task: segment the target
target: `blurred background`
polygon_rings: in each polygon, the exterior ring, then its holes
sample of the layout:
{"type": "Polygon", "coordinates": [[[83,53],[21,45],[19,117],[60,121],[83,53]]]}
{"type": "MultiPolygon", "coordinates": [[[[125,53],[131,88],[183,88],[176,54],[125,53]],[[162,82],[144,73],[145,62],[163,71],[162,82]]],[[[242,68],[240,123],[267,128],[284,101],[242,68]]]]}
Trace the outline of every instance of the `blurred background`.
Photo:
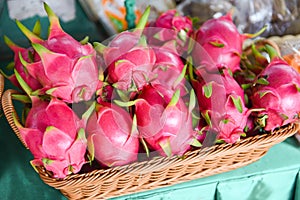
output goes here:
{"type": "MultiPolygon", "coordinates": [[[[91,41],[101,41],[116,33],[127,29],[126,12],[125,1],[127,1],[132,16],[131,20],[137,21],[146,6],[150,4],[152,8],[150,19],[154,19],[161,13],[169,9],[176,9],[183,14],[199,18],[199,25],[210,18],[217,17],[225,14],[229,11],[233,13],[233,19],[240,32],[254,33],[261,29],[265,24],[268,27],[262,36],[267,37],[276,35],[280,36],[290,34],[300,34],[300,13],[300,0],[167,0],[163,1],[157,0],[148,1],[144,0],[63,0],[59,1],[55,0],[45,0],[61,19],[61,24],[64,30],[78,40],[82,39],[88,34],[91,41]]],[[[0,0],[0,60],[4,61],[12,59],[12,53],[4,43],[3,39],[3,35],[7,35],[17,44],[24,47],[28,46],[28,41],[19,30],[15,23],[15,19],[20,20],[23,24],[29,28],[33,27],[36,20],[40,18],[42,25],[42,36],[44,39],[47,35],[48,20],[43,9],[42,0],[0,0]]]]}

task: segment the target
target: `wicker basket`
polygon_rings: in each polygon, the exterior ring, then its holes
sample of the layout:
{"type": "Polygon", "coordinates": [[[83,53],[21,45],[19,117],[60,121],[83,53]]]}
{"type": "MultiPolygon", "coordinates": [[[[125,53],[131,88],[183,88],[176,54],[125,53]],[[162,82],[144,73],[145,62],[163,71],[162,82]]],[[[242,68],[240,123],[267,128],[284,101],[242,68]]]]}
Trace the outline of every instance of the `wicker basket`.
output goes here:
{"type": "MultiPolygon", "coordinates": [[[[5,79],[3,75],[1,73],[0,76],[0,100],[2,97],[2,95],[4,91],[4,81],[5,79]]],[[[0,117],[3,115],[2,110],[2,103],[0,106],[0,117]]]]}
{"type": "MultiPolygon", "coordinates": [[[[2,74],[0,74],[0,99],[1,99],[4,89],[4,78],[2,74]]],[[[1,105],[0,107],[1,109],[1,105]]]]}
{"type": "MultiPolygon", "coordinates": [[[[96,170],[87,173],[70,175],[63,179],[55,179],[51,177],[51,173],[41,167],[37,168],[39,174],[42,180],[47,184],[61,191],[67,197],[71,199],[103,199],[159,188],[164,187],[191,180],[232,170],[249,164],[261,158],[273,145],[281,142],[288,137],[293,135],[299,128],[299,124],[290,124],[276,130],[270,134],[258,135],[244,139],[237,143],[233,144],[223,144],[191,151],[187,152],[185,159],[181,159],[175,156],[170,158],[158,157],[148,161],[138,162],[128,165],[108,169],[96,170]]],[[[15,124],[12,116],[15,111],[12,100],[12,94],[18,92],[10,89],[4,92],[2,99],[2,104],[5,115],[10,125],[15,133],[24,144],[20,137],[19,132],[15,124]]]]}

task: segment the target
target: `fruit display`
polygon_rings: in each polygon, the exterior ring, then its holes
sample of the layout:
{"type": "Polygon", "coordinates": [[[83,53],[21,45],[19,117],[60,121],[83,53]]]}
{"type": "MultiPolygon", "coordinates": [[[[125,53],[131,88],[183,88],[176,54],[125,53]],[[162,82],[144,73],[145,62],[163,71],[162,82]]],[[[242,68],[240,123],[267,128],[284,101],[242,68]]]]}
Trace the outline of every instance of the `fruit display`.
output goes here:
{"type": "Polygon", "coordinates": [[[278,128],[299,121],[300,103],[300,75],[276,51],[271,45],[256,46],[254,38],[264,31],[263,26],[261,32],[250,34],[239,33],[231,18],[231,13],[216,19],[209,19],[199,27],[193,25],[195,19],[181,15],[175,10],[170,10],[162,14],[154,21],[147,21],[152,8],[147,8],[134,29],[121,32],[106,41],[89,43],[88,37],[78,42],[60,26],[59,19],[47,4],[44,4],[50,22],[48,38],[40,38],[39,32],[41,28],[37,21],[32,31],[17,20],[17,25],[31,43],[30,47],[20,47],[5,35],[5,41],[14,53],[14,61],[13,74],[2,74],[12,82],[21,94],[12,97],[24,103],[23,122],[13,116],[22,140],[34,156],[31,163],[33,167],[43,167],[57,179],[62,179],[71,174],[80,174],[86,165],[91,170],[109,168],[147,160],[157,157],[169,157],[176,156],[184,160],[186,152],[223,143],[233,144],[253,135],[266,134],[278,128]],[[243,46],[246,39],[252,39],[250,47],[246,52],[243,46]]]}

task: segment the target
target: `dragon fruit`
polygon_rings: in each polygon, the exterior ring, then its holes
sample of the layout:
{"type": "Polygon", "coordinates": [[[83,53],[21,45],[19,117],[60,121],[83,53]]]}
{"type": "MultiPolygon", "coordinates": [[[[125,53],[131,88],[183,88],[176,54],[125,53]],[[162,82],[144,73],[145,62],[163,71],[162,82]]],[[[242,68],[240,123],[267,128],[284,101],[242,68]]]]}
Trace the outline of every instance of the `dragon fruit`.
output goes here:
{"type": "Polygon", "coordinates": [[[91,155],[94,155],[95,159],[106,166],[118,166],[127,164],[136,161],[138,153],[139,147],[139,142],[138,133],[134,126],[133,122],[129,113],[122,108],[115,105],[111,103],[102,102],[102,104],[98,104],[95,111],[91,115],[88,120],[86,129],[88,138],[89,151],[91,155]]]}
{"type": "Polygon", "coordinates": [[[256,36],[247,34],[241,35],[238,31],[235,25],[232,20],[231,14],[229,12],[227,15],[216,19],[211,19],[206,21],[199,29],[196,33],[195,39],[197,44],[195,44],[192,54],[193,56],[195,66],[199,68],[200,67],[206,66],[208,71],[215,71],[215,65],[219,70],[224,68],[229,69],[233,72],[240,69],[240,56],[242,53],[242,46],[245,39],[251,37],[256,36]],[[203,50],[209,54],[209,57],[205,56],[207,55],[203,53],[203,50]]]}
{"type": "Polygon", "coordinates": [[[108,73],[107,81],[115,87],[115,88],[126,91],[130,90],[133,91],[141,89],[144,85],[148,83],[151,78],[151,72],[156,59],[154,51],[147,45],[146,38],[142,34],[143,29],[145,25],[150,12],[150,7],[148,7],[142,16],[138,24],[136,29],[132,31],[126,31],[119,34],[109,42],[108,46],[104,46],[99,43],[95,43],[95,47],[103,56],[104,62],[107,67],[107,75],[108,73]]]}
{"type": "MultiPolygon", "coordinates": [[[[114,43],[118,43],[117,40],[121,40],[128,39],[128,34],[134,35],[134,32],[123,32],[116,37],[110,44],[104,52],[104,59],[108,68],[108,82],[112,84],[117,88],[123,90],[131,90],[129,89],[137,90],[141,89],[144,85],[148,83],[151,78],[151,72],[156,59],[154,51],[146,45],[137,43],[132,47],[122,42],[122,48],[114,47],[114,43]],[[129,47],[124,50],[124,46],[129,47]]],[[[136,39],[142,39],[138,34],[136,39]]],[[[133,41],[129,41],[130,44],[133,41]]]]}
{"type": "Polygon", "coordinates": [[[138,128],[140,135],[150,147],[152,150],[156,150],[163,156],[182,155],[189,149],[194,137],[194,132],[192,129],[192,118],[190,113],[182,99],[180,97],[178,89],[176,93],[172,90],[166,90],[165,86],[155,85],[156,86],[149,85],[144,87],[141,93],[138,97],[135,104],[135,111],[138,128]]]}
{"type": "Polygon", "coordinates": [[[59,23],[59,19],[48,6],[46,3],[44,5],[50,21],[50,32],[47,40],[43,40],[29,30],[19,22],[16,23],[22,31],[32,43],[33,48],[40,58],[36,60],[30,61],[26,60],[26,58],[19,54],[20,61],[30,75],[40,83],[43,87],[36,93],[41,94],[48,94],[54,97],[59,98],[69,103],[78,102],[84,100],[89,100],[94,94],[97,88],[98,81],[98,69],[96,61],[96,52],[89,43],[83,45],[79,42],[63,31],[59,23]]]}
{"type": "Polygon", "coordinates": [[[295,121],[298,120],[298,114],[300,111],[300,100],[299,102],[300,94],[300,75],[290,66],[284,61],[277,57],[273,59],[265,69],[261,72],[257,78],[255,86],[254,85],[252,96],[250,97],[252,104],[253,108],[264,109],[256,113],[256,123],[262,127],[267,131],[273,130],[276,128],[295,121]]]}
{"type": "Polygon", "coordinates": [[[54,98],[50,102],[44,101],[36,97],[31,97],[32,103],[32,107],[27,116],[25,126],[23,127],[17,123],[21,136],[35,158],[31,162],[33,166],[44,166],[47,170],[52,172],[54,178],[63,178],[69,174],[79,172],[82,166],[87,162],[85,156],[87,145],[87,141],[85,137],[84,124],[77,116],[67,104],[54,98]]]}
{"type": "Polygon", "coordinates": [[[218,139],[225,141],[227,143],[234,143],[240,139],[240,136],[244,134],[244,128],[245,128],[250,111],[246,108],[244,100],[244,94],[243,90],[234,79],[232,76],[231,77],[225,69],[222,74],[210,73],[203,69],[197,71],[198,75],[198,80],[192,79],[192,84],[195,90],[197,97],[199,105],[199,109],[202,115],[206,120],[210,130],[214,132],[218,133],[218,139]]]}
{"type": "Polygon", "coordinates": [[[180,89],[180,92],[181,96],[187,94],[186,81],[184,78],[185,73],[186,69],[180,57],[174,50],[163,47],[153,47],[156,57],[156,61],[152,72],[156,78],[155,77],[151,83],[152,85],[157,84],[165,86],[168,89],[173,90],[180,89]]]}
{"type": "Polygon", "coordinates": [[[160,46],[167,42],[174,41],[176,45],[176,48],[180,54],[187,50],[188,40],[193,34],[193,25],[191,20],[189,17],[180,15],[177,10],[168,10],[160,15],[155,21],[149,24],[147,29],[145,30],[145,34],[148,36],[150,45],[160,46]]]}
{"type": "MultiPolygon", "coordinates": [[[[36,79],[26,72],[19,58],[19,55],[21,55],[26,62],[30,62],[30,60],[34,59],[38,59],[37,56],[33,55],[35,54],[35,52],[32,47],[31,47],[27,49],[20,47],[14,43],[6,36],[4,36],[4,40],[7,45],[14,53],[14,69],[18,71],[18,72],[27,84],[34,90],[36,90],[42,88],[42,86],[36,79]]],[[[5,75],[14,85],[20,88],[21,88],[15,76],[15,74],[13,74],[10,76],[5,75]]]]}

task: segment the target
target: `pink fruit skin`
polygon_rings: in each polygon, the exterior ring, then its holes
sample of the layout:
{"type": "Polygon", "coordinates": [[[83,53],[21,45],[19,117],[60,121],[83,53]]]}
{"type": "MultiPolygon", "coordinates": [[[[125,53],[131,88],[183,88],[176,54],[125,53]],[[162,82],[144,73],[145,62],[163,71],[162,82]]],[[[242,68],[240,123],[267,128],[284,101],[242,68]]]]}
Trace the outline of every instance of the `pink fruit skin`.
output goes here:
{"type": "Polygon", "coordinates": [[[194,61],[195,67],[207,66],[209,71],[215,71],[215,67],[220,68],[224,68],[229,69],[233,72],[241,68],[239,67],[240,60],[240,56],[242,52],[242,45],[246,37],[240,34],[232,20],[230,13],[226,15],[216,19],[211,19],[206,21],[199,29],[196,33],[195,39],[196,43],[192,53],[194,61]],[[221,44],[219,46],[215,44],[221,44]]]}
{"type": "MultiPolygon", "coordinates": [[[[9,46],[14,53],[14,67],[20,75],[22,78],[29,86],[32,90],[36,90],[42,88],[42,85],[33,77],[25,71],[23,66],[21,62],[19,57],[19,53],[20,53],[25,61],[29,62],[29,52],[30,52],[34,55],[35,53],[32,47],[27,49],[19,47],[15,45],[9,45],[9,46]]],[[[13,74],[13,75],[9,77],[9,79],[13,84],[21,89],[21,87],[18,82],[15,76],[15,74],[13,74]]],[[[38,59],[38,57],[37,56],[32,56],[35,58],[33,59],[38,59]]]]}
{"type": "Polygon", "coordinates": [[[277,127],[293,122],[298,119],[298,114],[300,111],[300,94],[299,90],[300,86],[300,75],[291,67],[284,61],[279,59],[274,59],[261,73],[258,78],[263,77],[268,81],[267,85],[256,84],[253,90],[253,95],[250,97],[254,108],[264,108],[265,110],[258,112],[257,116],[261,116],[265,115],[269,116],[266,122],[265,130],[270,131],[277,127]]]}
{"type": "Polygon", "coordinates": [[[63,178],[72,173],[77,173],[86,162],[85,158],[85,154],[87,146],[87,142],[84,135],[79,135],[79,130],[84,128],[84,124],[68,106],[63,102],[53,98],[50,103],[45,101],[39,100],[38,98],[32,97],[32,108],[30,111],[26,120],[25,127],[19,127],[20,134],[34,157],[32,164],[38,166],[44,166],[45,168],[53,173],[53,177],[58,178],[63,178]]]}
{"type": "Polygon", "coordinates": [[[115,166],[119,166],[123,165],[128,164],[137,160],[137,158],[139,147],[139,140],[137,130],[131,133],[132,125],[132,120],[129,113],[120,107],[113,104],[107,103],[103,103],[100,105],[98,105],[96,110],[89,119],[87,124],[87,128],[88,142],[94,145],[94,154],[97,161],[105,165],[110,167],[115,166]]]}
{"type": "Polygon", "coordinates": [[[199,80],[192,82],[198,101],[200,110],[203,115],[208,114],[210,118],[211,122],[211,127],[214,131],[218,133],[218,138],[223,140],[227,143],[234,143],[240,139],[240,135],[244,133],[244,129],[247,123],[247,119],[250,113],[250,112],[246,107],[244,101],[244,93],[242,89],[234,79],[225,70],[222,75],[220,74],[209,73],[204,70],[198,70],[199,80]],[[241,110],[239,111],[234,104],[233,99],[240,99],[241,110]],[[210,96],[205,95],[204,87],[211,87],[212,92],[210,96]]]}
{"type": "Polygon", "coordinates": [[[160,15],[155,22],[155,26],[158,27],[170,29],[174,29],[178,31],[183,30],[187,31],[188,35],[191,35],[192,33],[193,28],[192,26],[192,22],[189,18],[185,16],[180,16],[182,15],[178,14],[176,10],[168,10],[168,11],[160,15]]]}
{"type": "Polygon", "coordinates": [[[193,25],[191,19],[185,16],[180,15],[176,10],[169,10],[163,13],[153,22],[149,24],[148,28],[146,28],[144,32],[148,36],[150,45],[162,46],[165,43],[169,41],[175,41],[177,50],[181,54],[187,50],[188,39],[192,36],[193,32],[193,25]]]}
{"type": "Polygon", "coordinates": [[[151,82],[152,86],[154,84],[164,85],[167,89],[173,90],[180,89],[180,93],[182,96],[186,94],[187,94],[186,88],[185,86],[186,82],[184,78],[177,84],[179,85],[175,85],[175,82],[182,72],[184,68],[184,65],[179,55],[175,52],[169,49],[167,49],[163,47],[153,47],[156,57],[156,61],[153,69],[153,73],[156,78],[151,82]]]}
{"type": "MultiPolygon", "coordinates": [[[[96,52],[91,44],[88,43],[83,45],[68,34],[61,28],[58,18],[54,15],[49,15],[50,24],[48,40],[43,40],[32,34],[26,37],[30,40],[35,51],[35,58],[32,62],[28,62],[25,67],[29,74],[42,85],[39,92],[41,94],[47,93],[54,97],[61,99],[69,103],[76,103],[80,101],[85,101],[90,100],[96,91],[98,83],[98,77],[99,71],[96,60],[96,52]]],[[[26,61],[26,56],[22,58],[26,61]]]]}
{"type": "Polygon", "coordinates": [[[190,143],[192,140],[195,133],[192,129],[192,122],[190,114],[187,109],[187,108],[182,99],[177,102],[176,105],[168,106],[174,92],[175,91],[167,90],[162,86],[157,85],[153,86],[149,85],[144,88],[138,98],[139,100],[136,104],[136,113],[138,129],[141,137],[145,139],[146,143],[148,144],[151,149],[159,151],[162,156],[166,156],[165,152],[161,148],[160,143],[165,144],[163,143],[169,142],[170,144],[172,155],[183,155],[190,147],[190,143]]]}
{"type": "Polygon", "coordinates": [[[121,33],[109,43],[108,47],[104,51],[103,56],[106,66],[108,66],[108,82],[115,85],[116,88],[123,90],[128,90],[133,87],[137,88],[138,90],[148,83],[152,76],[151,72],[156,59],[154,51],[151,48],[144,44],[139,44],[139,40],[141,39],[139,31],[131,32],[127,31],[121,33]]]}

